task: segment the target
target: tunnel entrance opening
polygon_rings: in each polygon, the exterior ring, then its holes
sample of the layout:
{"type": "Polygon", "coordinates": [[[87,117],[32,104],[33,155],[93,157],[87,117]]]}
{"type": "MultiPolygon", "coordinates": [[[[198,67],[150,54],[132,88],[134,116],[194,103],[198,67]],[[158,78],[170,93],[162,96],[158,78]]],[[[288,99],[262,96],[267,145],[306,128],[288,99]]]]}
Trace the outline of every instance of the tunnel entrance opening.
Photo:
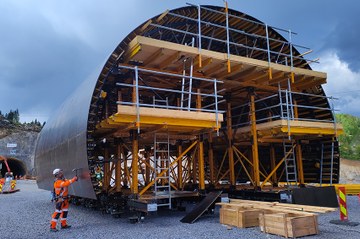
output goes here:
{"type": "MultiPolygon", "coordinates": [[[[7,157],[7,162],[11,172],[13,172],[14,177],[21,176],[25,176],[27,171],[26,166],[21,160],[14,158],[9,157],[8,159],[7,157]]],[[[1,177],[5,177],[4,176],[7,171],[7,168],[4,161],[0,159],[0,167],[1,177]]]]}

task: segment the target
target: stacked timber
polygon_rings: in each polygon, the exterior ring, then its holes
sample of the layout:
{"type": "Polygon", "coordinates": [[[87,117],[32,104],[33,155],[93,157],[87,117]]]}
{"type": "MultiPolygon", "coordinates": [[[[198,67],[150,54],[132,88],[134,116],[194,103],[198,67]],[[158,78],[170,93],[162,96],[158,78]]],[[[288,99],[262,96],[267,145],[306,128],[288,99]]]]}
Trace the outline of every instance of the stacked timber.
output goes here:
{"type": "Polygon", "coordinates": [[[297,237],[311,235],[319,234],[318,228],[317,213],[323,213],[336,211],[336,209],[334,208],[311,206],[295,204],[290,204],[274,202],[266,202],[243,200],[235,199],[231,199],[230,203],[216,203],[221,206],[220,211],[220,223],[223,224],[243,228],[259,226],[262,232],[279,235],[286,237],[297,237]]]}

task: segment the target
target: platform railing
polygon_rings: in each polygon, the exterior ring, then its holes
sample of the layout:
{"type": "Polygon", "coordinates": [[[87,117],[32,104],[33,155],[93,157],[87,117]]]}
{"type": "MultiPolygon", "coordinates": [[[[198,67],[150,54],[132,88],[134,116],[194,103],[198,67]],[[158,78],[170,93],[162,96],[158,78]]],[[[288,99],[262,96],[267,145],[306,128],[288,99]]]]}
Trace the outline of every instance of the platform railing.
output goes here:
{"type": "Polygon", "coordinates": [[[271,62],[286,65],[291,67],[291,70],[294,66],[294,61],[301,60],[309,64],[312,63],[318,63],[318,59],[307,59],[303,56],[313,51],[310,48],[293,43],[292,36],[298,34],[293,31],[271,26],[267,24],[231,14],[229,12],[227,1],[225,1],[224,11],[221,11],[204,6],[187,3],[189,5],[197,8],[197,17],[191,17],[173,12],[168,12],[167,15],[180,18],[193,23],[197,30],[191,29],[187,27],[185,30],[179,29],[167,24],[167,26],[152,22],[148,25],[163,30],[170,31],[178,35],[182,35],[179,39],[184,38],[188,36],[196,38],[196,45],[193,47],[197,47],[201,60],[201,52],[203,48],[202,44],[202,40],[208,40],[210,45],[213,42],[221,43],[226,45],[226,51],[228,62],[232,53],[236,55],[237,48],[246,50],[251,52],[250,57],[255,50],[266,54],[269,67],[271,62]],[[232,27],[229,20],[235,19],[254,24],[264,28],[265,35],[257,34],[232,27]],[[231,39],[233,33],[240,34],[253,39],[256,39],[254,44],[252,46],[247,44],[240,44],[231,39]],[[202,19],[202,12],[210,12],[216,14],[222,14],[225,18],[225,23],[216,21],[209,21],[202,19]],[[220,29],[225,30],[227,36],[221,39],[214,37],[213,34],[206,33],[203,28],[208,26],[220,29]],[[270,37],[269,30],[270,28],[286,34],[288,40],[277,39],[270,37]],[[271,43],[281,43],[281,49],[271,49],[271,43]],[[303,52],[298,55],[294,55],[294,47],[303,52]],[[264,47],[256,42],[261,40],[266,41],[266,46],[264,47]],[[283,52],[287,48],[287,52],[283,52]]]}
{"type": "Polygon", "coordinates": [[[177,74],[147,69],[136,66],[132,67],[133,66],[118,65],[117,74],[124,73],[130,71],[134,78],[133,83],[116,82],[116,85],[121,88],[132,89],[135,94],[135,101],[132,96],[128,99],[123,99],[116,102],[119,105],[131,105],[136,107],[138,131],[140,128],[140,115],[139,111],[140,107],[163,108],[183,111],[206,112],[215,114],[216,120],[216,129],[220,128],[219,117],[218,115],[225,112],[219,109],[218,104],[223,102],[221,92],[223,91],[218,91],[217,85],[223,82],[216,79],[211,79],[177,74]],[[151,79],[147,79],[151,75],[151,77],[157,76],[165,78],[169,81],[175,82],[180,81],[183,79],[191,79],[193,84],[199,84],[202,82],[208,83],[209,87],[206,88],[207,93],[196,92],[193,90],[185,90],[182,86],[182,84],[178,84],[178,86],[174,88],[174,84],[168,84],[173,88],[158,87],[160,86],[155,87],[151,79]],[[194,96],[193,100],[187,105],[180,105],[175,95],[184,95],[189,99],[194,96]],[[195,103],[196,100],[203,102],[207,102],[209,103],[200,106],[195,103]],[[154,95],[150,98],[145,96],[150,94],[154,95]],[[162,103],[167,96],[166,104],[162,103]],[[154,100],[154,97],[159,97],[159,100],[154,100]],[[173,96],[172,102],[168,99],[173,96]]]}
{"type": "MultiPolygon", "coordinates": [[[[334,108],[333,101],[338,99],[331,96],[315,95],[315,94],[295,92],[286,89],[284,90],[281,89],[276,93],[263,98],[255,100],[256,108],[255,112],[256,116],[256,124],[277,120],[286,120],[289,128],[290,126],[290,121],[305,121],[329,123],[333,123],[335,132],[337,127],[335,113],[338,110],[334,108]],[[297,111],[302,111],[302,109],[315,112],[322,111],[328,111],[330,114],[328,119],[318,119],[314,117],[302,117],[298,115],[295,115],[295,107],[297,111]],[[326,108],[314,105],[293,103],[298,99],[303,99],[311,96],[312,100],[323,99],[327,104],[326,108]]],[[[249,119],[250,111],[250,102],[231,108],[234,112],[243,109],[242,112],[237,114],[233,113],[232,118],[234,123],[240,117],[244,119],[249,119]]],[[[252,125],[250,120],[243,120],[231,127],[236,128],[252,125]]],[[[308,103],[312,103],[310,99],[308,103]]]]}

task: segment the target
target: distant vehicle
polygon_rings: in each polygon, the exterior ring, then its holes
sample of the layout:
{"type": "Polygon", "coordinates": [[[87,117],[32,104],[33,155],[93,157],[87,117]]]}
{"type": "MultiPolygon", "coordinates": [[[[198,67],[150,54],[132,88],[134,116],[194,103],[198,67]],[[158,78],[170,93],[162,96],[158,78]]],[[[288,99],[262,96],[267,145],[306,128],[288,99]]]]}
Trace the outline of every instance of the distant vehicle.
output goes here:
{"type": "Polygon", "coordinates": [[[11,172],[9,165],[8,165],[6,157],[0,155],[0,161],[3,161],[6,167],[7,171],[4,176],[4,178],[0,178],[0,193],[13,193],[18,191],[21,189],[16,189],[16,180],[14,179],[13,172],[11,172]]]}

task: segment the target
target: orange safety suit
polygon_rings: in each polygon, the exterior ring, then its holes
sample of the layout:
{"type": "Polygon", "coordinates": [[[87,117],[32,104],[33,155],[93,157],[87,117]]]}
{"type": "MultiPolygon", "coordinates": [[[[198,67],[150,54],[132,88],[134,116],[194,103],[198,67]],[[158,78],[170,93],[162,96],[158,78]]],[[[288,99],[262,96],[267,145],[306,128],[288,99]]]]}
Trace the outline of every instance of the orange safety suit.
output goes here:
{"type": "Polygon", "coordinates": [[[52,229],[56,229],[57,222],[60,216],[61,223],[61,227],[66,229],[67,225],[67,217],[69,205],[68,186],[78,180],[77,179],[76,175],[75,177],[69,180],[63,179],[57,179],[54,183],[54,189],[56,198],[55,203],[56,201],[55,211],[52,215],[51,223],[51,227],[52,229]]]}

